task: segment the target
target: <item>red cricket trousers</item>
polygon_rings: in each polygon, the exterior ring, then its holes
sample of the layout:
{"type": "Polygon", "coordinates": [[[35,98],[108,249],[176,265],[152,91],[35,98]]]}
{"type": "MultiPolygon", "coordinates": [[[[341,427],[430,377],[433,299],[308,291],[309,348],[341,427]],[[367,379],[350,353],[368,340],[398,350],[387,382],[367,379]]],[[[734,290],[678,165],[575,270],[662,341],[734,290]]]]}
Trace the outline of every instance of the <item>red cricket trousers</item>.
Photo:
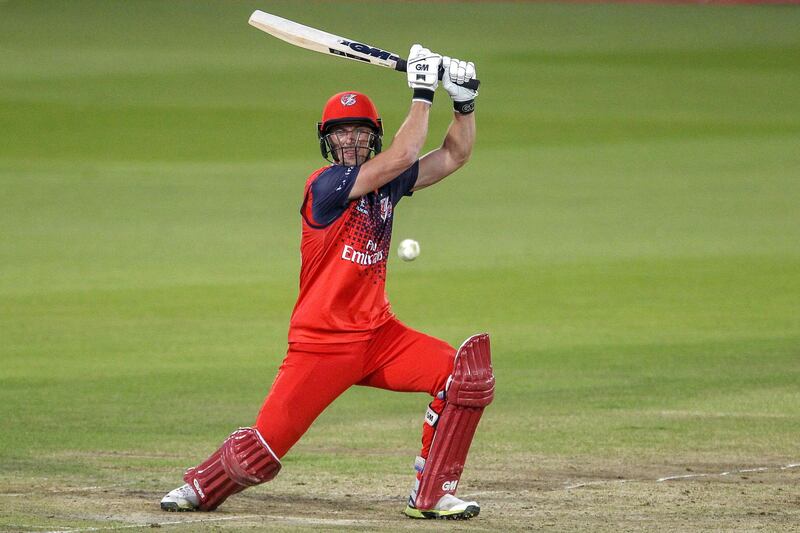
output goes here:
{"type": "MultiPolygon", "coordinates": [[[[412,329],[394,318],[375,331],[371,339],[364,341],[332,344],[292,343],[255,422],[257,429],[278,457],[284,456],[328,405],[354,384],[402,392],[426,392],[432,396],[443,390],[453,369],[455,349],[445,342],[412,329]]],[[[423,424],[422,457],[426,458],[433,438],[433,427],[423,424]]],[[[442,411],[444,401],[435,397],[430,407],[438,413],[442,411]]]]}

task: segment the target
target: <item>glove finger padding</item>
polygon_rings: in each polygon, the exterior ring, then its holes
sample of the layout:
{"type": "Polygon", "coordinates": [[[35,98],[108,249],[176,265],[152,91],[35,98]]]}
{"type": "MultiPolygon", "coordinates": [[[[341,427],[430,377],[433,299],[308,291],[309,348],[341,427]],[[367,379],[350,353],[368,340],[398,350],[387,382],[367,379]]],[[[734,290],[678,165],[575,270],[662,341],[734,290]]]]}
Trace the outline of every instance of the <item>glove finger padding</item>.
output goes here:
{"type": "Polygon", "coordinates": [[[458,61],[457,64],[455,80],[457,84],[463,84],[465,80],[466,72],[466,62],[462,61],[458,61]]]}
{"type": "MultiPolygon", "coordinates": [[[[468,81],[476,78],[476,75],[474,63],[470,62],[468,62],[466,66],[466,69],[465,80],[468,81]]],[[[477,95],[477,89],[474,94],[477,95]]]]}
{"type": "Polygon", "coordinates": [[[444,70],[444,75],[442,81],[442,85],[451,97],[454,103],[455,110],[463,114],[471,113],[474,109],[474,100],[478,93],[478,91],[460,85],[476,78],[476,71],[474,63],[463,61],[445,56],[441,59],[444,70]]]}

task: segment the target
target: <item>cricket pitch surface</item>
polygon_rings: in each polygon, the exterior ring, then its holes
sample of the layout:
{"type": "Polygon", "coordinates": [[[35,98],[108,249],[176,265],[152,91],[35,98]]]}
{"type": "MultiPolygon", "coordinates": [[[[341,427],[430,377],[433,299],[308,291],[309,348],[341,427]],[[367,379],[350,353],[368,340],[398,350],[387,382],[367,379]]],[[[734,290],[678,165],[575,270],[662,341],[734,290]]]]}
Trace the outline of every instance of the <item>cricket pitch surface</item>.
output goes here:
{"type": "Polygon", "coordinates": [[[168,528],[179,531],[231,531],[268,529],[272,531],[336,530],[348,531],[457,530],[492,531],[531,530],[567,531],[746,530],[790,531],[800,520],[800,464],[774,462],[746,465],[704,463],[651,465],[645,468],[630,464],[559,462],[547,458],[518,457],[504,464],[489,457],[477,458],[464,476],[461,497],[478,499],[482,507],[481,516],[467,522],[416,521],[401,515],[408,482],[407,476],[343,476],[323,472],[313,476],[282,475],[273,482],[231,497],[219,510],[209,513],[165,513],[157,506],[161,496],[175,484],[163,479],[84,487],[66,480],[40,478],[26,483],[5,479],[0,497],[0,531],[105,531],[168,528]]]}

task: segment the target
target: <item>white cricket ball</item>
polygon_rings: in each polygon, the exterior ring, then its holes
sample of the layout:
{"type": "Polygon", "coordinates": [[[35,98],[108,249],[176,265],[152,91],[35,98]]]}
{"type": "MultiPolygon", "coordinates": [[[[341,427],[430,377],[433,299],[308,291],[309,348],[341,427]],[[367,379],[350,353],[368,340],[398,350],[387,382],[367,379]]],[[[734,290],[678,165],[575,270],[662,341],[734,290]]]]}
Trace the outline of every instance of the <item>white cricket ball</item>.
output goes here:
{"type": "Polygon", "coordinates": [[[412,239],[405,239],[399,244],[397,252],[400,258],[405,261],[412,261],[417,258],[420,252],[420,246],[418,242],[412,239]]]}

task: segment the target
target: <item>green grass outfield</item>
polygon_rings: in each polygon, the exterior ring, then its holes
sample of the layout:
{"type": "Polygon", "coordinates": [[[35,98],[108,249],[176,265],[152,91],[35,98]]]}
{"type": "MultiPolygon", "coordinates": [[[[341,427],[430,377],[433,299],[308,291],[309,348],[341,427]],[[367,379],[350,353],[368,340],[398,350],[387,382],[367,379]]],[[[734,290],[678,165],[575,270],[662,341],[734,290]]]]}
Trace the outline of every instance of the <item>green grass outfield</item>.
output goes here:
{"type": "MultiPolygon", "coordinates": [[[[413,264],[390,258],[388,293],[401,320],[455,344],[481,329],[492,333],[498,395],[481,422],[460,492],[478,494],[486,507],[472,527],[505,530],[526,528],[617,530],[658,528],[657,523],[685,529],[783,528],[800,520],[800,467],[800,454],[800,9],[790,7],[418,2],[53,2],[0,0],[0,531],[136,526],[159,522],[175,529],[259,527],[396,530],[413,526],[398,514],[410,482],[426,397],[353,388],[324,413],[288,457],[277,481],[234,498],[215,515],[163,515],[156,501],[235,427],[252,423],[283,355],[299,266],[299,206],[305,177],[321,164],[313,130],[324,100],[334,92],[354,88],[374,96],[390,138],[407,111],[410,94],[400,74],[293,48],[246,25],[250,11],[258,8],[405,54],[412,41],[474,61],[483,84],[477,103],[478,141],[471,163],[455,176],[400,203],[393,236],[419,240],[423,254],[413,264]],[[758,467],[769,469],[756,474],[657,483],[657,477],[717,473],[758,467]],[[648,516],[628,507],[648,493],[648,516]],[[641,489],[630,496],[621,480],[641,489]]],[[[428,149],[440,142],[451,112],[443,91],[435,101],[428,149]]]]}

